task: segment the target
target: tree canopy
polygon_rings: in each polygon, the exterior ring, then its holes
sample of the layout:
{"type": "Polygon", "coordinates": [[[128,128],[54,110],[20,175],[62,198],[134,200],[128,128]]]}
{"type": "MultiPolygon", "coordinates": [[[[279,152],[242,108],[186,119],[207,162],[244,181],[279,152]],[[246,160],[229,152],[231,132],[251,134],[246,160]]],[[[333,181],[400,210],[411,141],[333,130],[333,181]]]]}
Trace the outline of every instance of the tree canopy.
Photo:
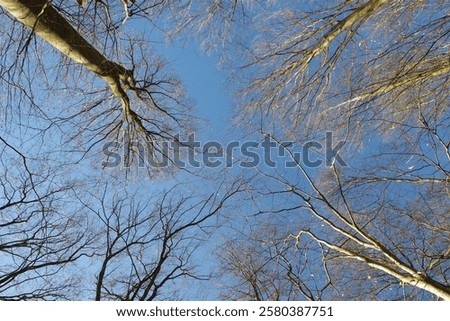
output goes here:
{"type": "Polygon", "coordinates": [[[1,45],[0,74],[2,105],[0,136],[0,299],[57,299],[148,300],[186,297],[182,282],[218,287],[214,297],[254,300],[450,300],[450,112],[449,108],[450,60],[450,6],[448,1],[388,1],[384,0],[300,1],[215,0],[117,1],[0,0],[1,45]],[[233,102],[235,114],[227,135],[228,147],[204,137],[205,145],[189,139],[204,126],[186,89],[154,42],[197,45],[221,64],[217,71],[229,79],[223,89],[233,102]],[[191,158],[202,154],[212,158],[229,157],[221,168],[209,159],[194,163],[191,158]],[[215,253],[216,271],[201,263],[206,250],[215,253]],[[244,158],[232,156],[234,146],[240,148],[244,158]],[[191,160],[188,166],[179,160],[182,156],[191,160]]]}

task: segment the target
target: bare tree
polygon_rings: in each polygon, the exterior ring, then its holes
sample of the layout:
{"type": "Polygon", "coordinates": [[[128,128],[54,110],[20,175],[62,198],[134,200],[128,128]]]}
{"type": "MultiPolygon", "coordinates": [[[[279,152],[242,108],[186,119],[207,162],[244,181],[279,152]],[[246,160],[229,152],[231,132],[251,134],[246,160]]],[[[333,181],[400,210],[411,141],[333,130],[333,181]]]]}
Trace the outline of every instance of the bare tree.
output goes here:
{"type": "Polygon", "coordinates": [[[95,254],[100,260],[98,273],[96,277],[95,300],[138,300],[173,299],[174,284],[180,279],[193,278],[208,278],[208,269],[201,268],[196,272],[194,253],[213,230],[219,214],[233,197],[243,191],[245,185],[236,182],[227,189],[218,191],[204,198],[186,193],[178,193],[179,186],[171,188],[156,199],[149,199],[142,201],[138,195],[122,195],[116,194],[111,197],[106,189],[98,200],[98,205],[87,205],[92,212],[96,214],[101,223],[98,227],[98,249],[95,254]]]}
{"type": "MultiPolygon", "coordinates": [[[[259,188],[252,198],[256,211],[251,215],[254,226],[251,234],[243,227],[239,240],[229,243],[225,249],[222,271],[229,283],[224,285],[226,298],[266,300],[274,299],[273,293],[284,299],[294,298],[314,300],[329,299],[371,299],[412,300],[449,299],[448,273],[449,269],[449,252],[448,179],[438,177],[440,167],[438,161],[425,154],[414,153],[414,165],[409,165],[410,153],[401,154],[400,149],[405,148],[406,142],[401,138],[396,154],[380,152],[371,157],[371,163],[365,168],[343,168],[336,165],[321,170],[319,175],[299,161],[292,151],[280,144],[296,167],[284,172],[274,173],[266,168],[258,171],[267,180],[263,184],[255,183],[259,188]],[[267,226],[278,229],[278,233],[269,233],[267,226]],[[267,198],[276,200],[268,202],[267,198]]],[[[431,149],[442,153],[439,142],[435,141],[431,149]]]]}
{"type": "Polygon", "coordinates": [[[315,259],[318,255],[312,241],[310,249],[306,244],[300,249],[295,247],[291,240],[285,240],[286,232],[277,231],[276,224],[269,225],[267,221],[256,228],[254,233],[248,237],[247,233],[240,234],[240,238],[227,240],[219,253],[221,265],[218,270],[220,277],[220,290],[223,298],[229,300],[278,301],[285,301],[319,300],[330,298],[323,295],[331,284],[330,280],[313,277],[319,271],[326,273],[326,268],[320,260],[315,259]]]}
{"type": "MultiPolygon", "coordinates": [[[[259,14],[246,10],[250,16],[245,35],[251,37],[243,47],[248,58],[239,71],[241,103],[238,118],[248,130],[273,137],[290,161],[290,168],[272,169],[262,166],[257,170],[268,180],[260,185],[262,195],[269,194],[277,201],[265,213],[298,215],[297,228],[292,227],[287,240],[295,240],[299,250],[311,247],[311,240],[317,242],[317,252],[324,255],[314,257],[331,269],[320,277],[333,285],[327,288],[336,294],[326,293],[319,297],[363,299],[450,299],[449,266],[448,188],[450,163],[448,90],[449,86],[449,28],[448,3],[441,1],[396,1],[368,0],[364,1],[314,2],[287,2],[265,5],[255,2],[263,7],[259,14]],[[319,150],[316,156],[330,163],[328,168],[307,168],[296,148],[312,139],[320,138],[324,131],[332,131],[335,138],[345,140],[347,144],[340,154],[350,166],[340,168],[335,154],[319,150]],[[285,141],[294,142],[294,148],[286,148],[285,141]]],[[[242,275],[241,257],[234,257],[233,273],[242,275]]],[[[263,276],[246,284],[266,283],[263,276]]],[[[245,268],[253,271],[254,256],[245,268]]],[[[221,22],[219,14],[213,22],[221,22]]]]}
{"type": "Polygon", "coordinates": [[[75,266],[75,262],[81,258],[93,254],[90,247],[94,239],[87,229],[87,221],[80,210],[74,206],[69,216],[63,210],[64,204],[68,205],[73,186],[68,184],[64,185],[55,182],[57,175],[55,170],[46,168],[42,165],[36,166],[35,162],[31,161],[4,139],[0,137],[1,146],[1,170],[3,174],[0,178],[1,193],[0,198],[1,202],[0,207],[1,218],[0,223],[0,300],[11,300],[68,299],[78,295],[76,288],[78,274],[67,272],[75,266]]]}
{"type": "MultiPolygon", "coordinates": [[[[22,99],[29,102],[35,114],[38,110],[41,124],[44,118],[49,124],[46,130],[53,129],[67,133],[66,144],[75,141],[81,144],[81,148],[88,151],[98,144],[114,140],[118,141],[121,148],[128,148],[128,160],[132,161],[143,155],[133,144],[139,142],[145,152],[145,158],[161,162],[167,160],[171,161],[168,151],[163,148],[162,143],[168,141],[176,141],[176,134],[184,135],[194,128],[194,116],[188,114],[189,104],[185,98],[183,88],[179,81],[164,70],[164,62],[153,53],[149,52],[140,39],[129,36],[126,42],[127,50],[119,50],[121,35],[117,29],[116,21],[111,20],[117,11],[129,14],[138,12],[124,10],[123,4],[128,3],[118,1],[111,4],[95,1],[90,3],[85,14],[80,13],[81,8],[75,3],[43,1],[1,1],[0,6],[16,19],[7,23],[8,19],[4,18],[5,28],[20,29],[17,35],[4,34],[6,45],[3,50],[5,57],[18,53],[12,63],[6,58],[3,64],[6,71],[4,77],[10,96],[17,94],[22,99]],[[80,95],[78,102],[75,98],[71,107],[51,112],[47,110],[48,100],[41,101],[42,93],[41,88],[47,83],[53,94],[48,97],[53,100],[65,97],[67,103],[73,100],[67,97],[68,89],[73,97],[80,95]],[[59,51],[58,62],[57,66],[48,66],[47,59],[39,42],[35,42],[34,34],[59,51]],[[39,75],[22,67],[30,65],[42,70],[44,76],[38,79],[39,75]],[[36,61],[31,61],[29,55],[34,51],[38,57],[36,61]],[[56,68],[57,73],[52,75],[47,74],[50,68],[56,68]],[[100,79],[107,85],[106,89],[95,79],[100,79]],[[114,58],[121,60],[121,63],[113,62],[114,58]],[[57,95],[58,90],[64,92],[62,96],[57,95]],[[29,29],[18,26],[17,21],[29,29]],[[93,73],[87,74],[80,67],[93,73]],[[70,66],[70,62],[76,62],[75,66],[70,66]],[[108,57],[101,49],[112,57],[108,57]]],[[[144,12],[146,7],[138,7],[132,4],[144,12]]],[[[163,168],[152,168],[155,172],[163,168]]]]}
{"type": "MultiPolygon", "coordinates": [[[[378,120],[378,128],[383,129],[409,117],[417,117],[419,113],[417,107],[418,97],[426,98],[430,89],[435,97],[446,96],[445,83],[449,70],[448,60],[448,18],[443,8],[446,4],[438,2],[375,1],[348,1],[316,7],[312,4],[303,4],[292,7],[284,6],[258,20],[262,41],[255,43],[247,67],[251,74],[242,92],[248,110],[256,115],[257,120],[261,112],[268,117],[259,121],[286,123],[286,134],[301,127],[304,134],[312,135],[316,128],[325,128],[343,134],[362,131],[371,119],[378,120]],[[417,88],[423,88],[418,95],[417,88]]],[[[440,113],[445,112],[445,108],[441,108],[440,113]]]]}

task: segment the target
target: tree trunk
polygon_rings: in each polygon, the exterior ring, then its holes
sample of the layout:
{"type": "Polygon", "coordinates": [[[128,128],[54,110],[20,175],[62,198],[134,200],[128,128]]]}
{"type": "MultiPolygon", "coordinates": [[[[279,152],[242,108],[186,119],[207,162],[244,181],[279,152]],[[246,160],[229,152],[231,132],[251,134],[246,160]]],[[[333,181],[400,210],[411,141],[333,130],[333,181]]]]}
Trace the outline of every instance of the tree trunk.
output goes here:
{"type": "Polygon", "coordinates": [[[66,56],[90,70],[106,81],[115,95],[120,99],[127,115],[129,111],[129,100],[125,92],[134,82],[131,71],[116,63],[109,60],[80,35],[69,23],[65,18],[56,11],[48,0],[0,0],[0,5],[20,22],[30,28],[38,35],[66,56]]]}

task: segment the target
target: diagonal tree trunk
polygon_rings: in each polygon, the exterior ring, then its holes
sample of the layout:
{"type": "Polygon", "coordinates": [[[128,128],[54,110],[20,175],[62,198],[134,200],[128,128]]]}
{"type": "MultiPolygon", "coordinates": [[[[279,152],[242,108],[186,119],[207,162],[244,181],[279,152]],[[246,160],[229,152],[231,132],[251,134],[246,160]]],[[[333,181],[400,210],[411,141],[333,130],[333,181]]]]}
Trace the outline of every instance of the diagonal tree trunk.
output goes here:
{"type": "Polygon", "coordinates": [[[326,246],[331,249],[344,255],[348,258],[357,260],[365,263],[371,267],[397,278],[402,283],[414,286],[429,292],[446,301],[450,301],[450,289],[439,282],[434,280],[426,275],[413,269],[405,264],[386,248],[376,248],[383,255],[389,257],[391,263],[378,261],[366,256],[347,249],[345,247],[334,244],[318,237],[310,231],[301,231],[298,235],[307,234],[319,243],[326,246]],[[396,268],[391,267],[393,263],[396,268]]]}
{"type": "Polygon", "coordinates": [[[119,98],[124,109],[125,117],[133,116],[133,112],[130,110],[128,97],[126,91],[135,85],[132,73],[124,67],[110,60],[102,54],[91,44],[78,33],[70,24],[51,4],[49,0],[0,0],[0,5],[20,22],[30,28],[38,35],[66,56],[90,70],[107,82],[115,96],[119,98]]]}

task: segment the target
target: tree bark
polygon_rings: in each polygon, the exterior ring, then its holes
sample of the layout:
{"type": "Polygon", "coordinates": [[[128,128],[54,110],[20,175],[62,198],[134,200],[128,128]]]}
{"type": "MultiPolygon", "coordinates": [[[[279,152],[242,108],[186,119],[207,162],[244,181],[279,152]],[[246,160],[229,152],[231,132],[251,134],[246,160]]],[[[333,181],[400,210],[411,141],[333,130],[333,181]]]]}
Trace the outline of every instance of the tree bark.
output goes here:
{"type": "Polygon", "coordinates": [[[39,36],[66,56],[90,70],[106,81],[113,92],[121,101],[127,116],[130,114],[129,105],[129,99],[126,92],[130,87],[134,86],[134,82],[132,72],[120,65],[111,61],[102,54],[91,44],[78,33],[70,24],[51,4],[49,0],[0,0],[0,5],[21,23],[30,28],[39,36]]]}

